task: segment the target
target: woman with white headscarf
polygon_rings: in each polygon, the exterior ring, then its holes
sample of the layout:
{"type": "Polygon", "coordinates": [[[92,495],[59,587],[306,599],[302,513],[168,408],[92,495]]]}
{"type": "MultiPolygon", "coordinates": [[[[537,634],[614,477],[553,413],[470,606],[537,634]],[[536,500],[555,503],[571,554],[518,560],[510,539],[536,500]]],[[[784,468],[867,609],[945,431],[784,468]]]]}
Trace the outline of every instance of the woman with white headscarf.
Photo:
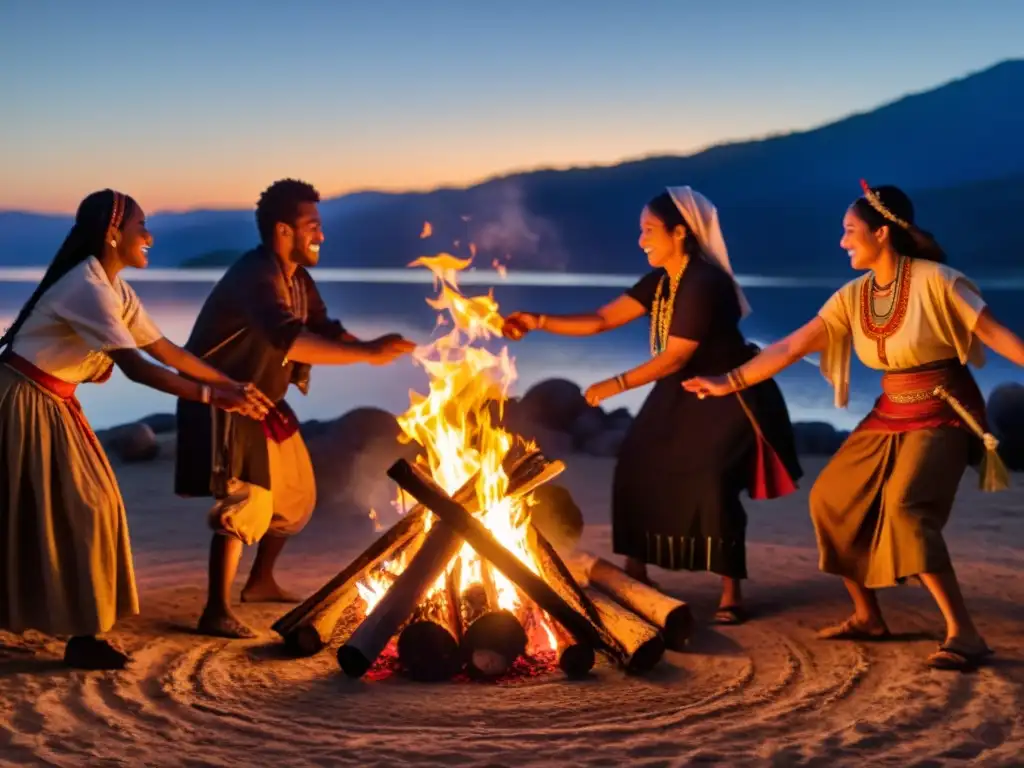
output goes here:
{"type": "Polygon", "coordinates": [[[639,244],[653,269],[624,294],[591,315],[512,314],[506,321],[506,336],[516,338],[533,329],[566,336],[587,336],[609,331],[648,315],[651,323],[651,359],[615,377],[589,386],[585,397],[594,407],[615,394],[656,382],[621,446],[613,480],[613,551],[626,557],[626,572],[648,583],[647,564],[673,570],[710,571],[723,577],[723,591],[715,622],[730,625],[744,621],[740,583],[747,575],[745,552],[746,514],[739,497],[744,488],[752,498],[773,498],[791,492],[801,474],[787,410],[778,387],[770,379],[743,393],[742,397],[709,400],[680,388],[681,381],[696,376],[723,374],[753,357],[756,351],[743,337],[737,325],[750,309],[732,273],[716,209],[704,196],[688,187],[674,187],[652,199],[641,212],[639,244]]]}

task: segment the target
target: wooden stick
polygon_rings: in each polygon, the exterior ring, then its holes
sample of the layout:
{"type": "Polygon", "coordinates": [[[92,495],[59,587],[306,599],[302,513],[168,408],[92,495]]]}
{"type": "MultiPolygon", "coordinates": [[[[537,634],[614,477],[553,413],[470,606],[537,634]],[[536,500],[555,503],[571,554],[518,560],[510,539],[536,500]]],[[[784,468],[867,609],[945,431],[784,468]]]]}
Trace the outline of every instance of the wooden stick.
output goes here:
{"type": "Polygon", "coordinates": [[[660,661],[665,651],[664,641],[658,629],[636,614],[595,589],[587,589],[587,594],[599,611],[603,625],[614,638],[620,650],[619,661],[629,673],[642,673],[648,671],[660,661]]]}
{"type": "MultiPolygon", "coordinates": [[[[349,676],[361,677],[379,656],[390,639],[412,613],[416,606],[452,559],[457,555],[462,543],[461,537],[442,520],[434,521],[423,545],[379,602],[346,642],[337,651],[338,662],[349,676]]],[[[543,457],[539,461],[528,458],[523,460],[524,470],[516,473],[507,490],[508,495],[514,497],[529,493],[534,487],[561,472],[565,467],[559,462],[544,463],[543,457]]],[[[420,476],[427,477],[422,470],[416,470],[420,476]]],[[[450,503],[455,503],[441,490],[450,503]]],[[[460,506],[464,514],[475,520],[460,506]]]]}
{"type": "Polygon", "coordinates": [[[414,619],[402,629],[397,643],[399,663],[404,673],[414,680],[425,682],[437,682],[449,679],[459,672],[463,665],[459,641],[459,621],[457,605],[453,605],[453,594],[450,588],[452,572],[450,571],[445,590],[418,606],[414,614],[414,619]]]}
{"type": "Polygon", "coordinates": [[[501,545],[480,522],[449,496],[428,476],[405,460],[398,460],[388,471],[388,475],[407,492],[430,509],[443,521],[459,532],[480,556],[487,559],[528,596],[579,640],[588,643],[595,649],[611,653],[615,653],[588,619],[574,610],[542,579],[519,561],[518,557],[501,545]]]}
{"type": "Polygon", "coordinates": [[[683,651],[693,631],[693,619],[689,605],[633,578],[614,565],[601,558],[585,552],[579,552],[570,561],[571,569],[580,581],[590,584],[612,597],[619,603],[661,629],[668,649],[675,651],[683,651]]]}
{"type": "MultiPolygon", "coordinates": [[[[318,616],[325,605],[339,599],[369,573],[424,530],[427,509],[419,503],[371,544],[367,549],[344,569],[305,601],[291,610],[275,622],[272,627],[278,634],[285,638],[299,626],[318,616]]],[[[510,481],[521,474],[538,472],[547,463],[540,451],[518,455],[514,462],[507,462],[510,481]]],[[[476,485],[480,479],[478,473],[472,477],[456,492],[455,497],[464,503],[475,507],[476,485]]]]}
{"type": "Polygon", "coordinates": [[[337,652],[338,662],[348,676],[358,678],[365,674],[391,639],[410,615],[461,547],[461,539],[455,532],[441,521],[435,521],[420,549],[376,605],[337,652]]]}
{"type": "Polygon", "coordinates": [[[592,646],[576,641],[566,629],[555,621],[550,624],[558,640],[558,665],[570,679],[583,679],[592,669],[597,659],[592,646]]]}
{"type": "Polygon", "coordinates": [[[518,657],[526,651],[527,637],[521,622],[514,614],[507,610],[495,609],[483,614],[467,627],[461,645],[463,658],[465,659],[467,672],[472,676],[478,678],[499,676],[510,669],[518,657]]]}

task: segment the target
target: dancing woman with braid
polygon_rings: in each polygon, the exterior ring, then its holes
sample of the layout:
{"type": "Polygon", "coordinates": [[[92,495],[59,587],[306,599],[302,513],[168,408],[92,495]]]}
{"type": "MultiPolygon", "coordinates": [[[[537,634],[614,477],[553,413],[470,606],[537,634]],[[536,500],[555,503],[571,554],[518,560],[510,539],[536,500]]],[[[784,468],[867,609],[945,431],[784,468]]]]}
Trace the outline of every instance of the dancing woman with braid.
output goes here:
{"type": "Polygon", "coordinates": [[[942,669],[971,669],[991,653],[966,608],[942,533],[967,464],[978,466],[984,491],[1005,488],[1006,472],[999,460],[995,438],[985,430],[985,402],[966,364],[983,364],[983,343],[1017,365],[1024,365],[1024,342],[997,321],[974,285],[964,275],[944,265],[945,255],[931,236],[915,225],[912,201],[895,186],[872,188],[862,182],[864,194],[846,210],[841,247],[847,251],[854,269],[866,272],[837,291],[809,323],[726,376],[691,378],[682,384],[686,390],[703,395],[725,396],[769,378],[810,353],[821,352],[821,370],[835,389],[837,407],[847,405],[851,348],[869,368],[882,371],[882,393],[872,409],[817,478],[810,495],[810,511],[818,542],[821,570],[842,577],[855,606],[852,617],[819,633],[825,639],[873,640],[890,637],[874,591],[916,577],[928,588],[946,620],[946,639],[928,663],[942,669]]]}
{"type": "Polygon", "coordinates": [[[271,403],[250,385],[237,384],[164,338],[129,285],[118,276],[124,267],[145,268],[151,239],[142,210],[132,198],[108,189],[90,195],[81,202],[72,228],[42,280],[0,341],[0,606],[0,628],[17,633],[30,629],[70,637],[63,658],[69,666],[88,669],[121,669],[129,658],[111,643],[97,638],[119,619],[139,612],[124,504],[112,469],[75,396],[77,384],[106,381],[115,363],[129,379],[164,392],[263,418],[271,403]],[[182,376],[145,360],[139,351],[181,372],[182,376]]]}
{"type": "Polygon", "coordinates": [[[630,290],[593,314],[574,316],[516,313],[508,317],[506,335],[514,338],[531,329],[569,336],[587,336],[609,331],[648,315],[651,323],[651,359],[613,379],[594,384],[585,392],[588,402],[595,406],[614,395],[655,382],[620,449],[613,480],[612,518],[614,552],[625,556],[627,573],[648,582],[647,564],[673,570],[709,571],[722,576],[723,588],[715,623],[734,624],[745,621],[740,582],[747,577],[745,550],[746,514],[739,496],[744,489],[753,498],[775,498],[793,490],[801,473],[786,405],[775,382],[766,382],[740,397],[707,401],[679,388],[683,378],[722,373],[750,359],[754,353],[737,326],[749,308],[732,275],[716,209],[704,196],[688,187],[674,187],[653,198],[641,212],[639,244],[653,269],[630,290]]]}

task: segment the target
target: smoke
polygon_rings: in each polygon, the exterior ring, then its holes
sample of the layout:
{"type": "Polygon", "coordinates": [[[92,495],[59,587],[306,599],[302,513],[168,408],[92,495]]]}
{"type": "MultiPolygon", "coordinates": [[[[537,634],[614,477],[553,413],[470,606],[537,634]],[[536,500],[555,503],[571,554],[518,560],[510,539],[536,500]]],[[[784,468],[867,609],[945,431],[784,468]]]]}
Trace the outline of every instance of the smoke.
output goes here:
{"type": "Polygon", "coordinates": [[[565,270],[570,262],[563,248],[558,229],[549,221],[531,212],[524,203],[525,195],[522,182],[516,181],[500,181],[482,188],[474,202],[478,212],[470,220],[470,235],[480,254],[503,263],[511,263],[513,267],[541,267],[546,269],[565,270]]]}

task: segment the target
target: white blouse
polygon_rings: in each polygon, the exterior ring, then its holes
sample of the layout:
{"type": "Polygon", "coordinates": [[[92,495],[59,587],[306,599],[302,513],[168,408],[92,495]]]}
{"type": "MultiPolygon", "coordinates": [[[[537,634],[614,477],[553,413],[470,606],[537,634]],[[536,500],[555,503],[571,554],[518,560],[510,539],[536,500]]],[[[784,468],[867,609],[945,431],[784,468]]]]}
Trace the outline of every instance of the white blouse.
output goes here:
{"type": "Polygon", "coordinates": [[[835,405],[845,407],[848,400],[851,349],[866,367],[883,371],[899,371],[947,359],[957,359],[963,364],[971,363],[980,368],[984,363],[983,347],[974,335],[974,330],[986,303],[975,285],[961,273],[947,266],[929,261],[910,259],[906,264],[907,272],[901,281],[892,318],[885,326],[874,326],[869,315],[871,273],[850,281],[830,298],[819,312],[829,334],[828,348],[821,356],[821,371],[835,389],[835,405]]]}
{"type": "Polygon", "coordinates": [[[76,383],[93,380],[103,374],[112,362],[107,352],[116,349],[133,349],[147,346],[162,338],[162,334],[145,310],[133,289],[118,276],[111,282],[96,258],[91,256],[63,276],[44,293],[17,334],[12,345],[12,351],[45,372],[67,382],[76,383]]]}

